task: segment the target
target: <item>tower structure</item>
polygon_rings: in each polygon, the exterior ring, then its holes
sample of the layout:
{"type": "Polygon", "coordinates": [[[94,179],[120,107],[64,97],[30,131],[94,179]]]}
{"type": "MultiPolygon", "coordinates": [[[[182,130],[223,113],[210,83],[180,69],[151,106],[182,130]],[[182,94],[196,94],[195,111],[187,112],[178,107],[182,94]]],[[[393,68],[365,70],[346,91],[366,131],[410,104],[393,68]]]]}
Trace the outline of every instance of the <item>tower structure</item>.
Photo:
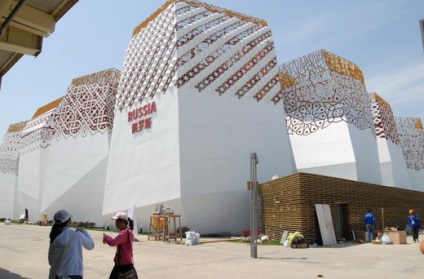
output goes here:
{"type": "Polygon", "coordinates": [[[149,18],[136,27],[128,48],[119,87],[107,176],[103,213],[106,219],[115,212],[128,208],[128,204],[136,204],[137,216],[141,216],[141,222],[148,226],[148,219],[158,202],[171,208],[182,215],[182,223],[199,232],[239,232],[249,227],[249,192],[246,188],[246,183],[249,179],[249,165],[250,153],[256,152],[260,160],[258,171],[258,180],[269,180],[274,175],[288,175],[296,170],[284,120],[284,110],[278,97],[281,92],[275,49],[270,30],[265,21],[197,1],[183,0],[172,0],[167,2],[149,18]]]}
{"type": "Polygon", "coordinates": [[[0,192],[2,193],[0,196],[0,216],[4,218],[14,218],[13,212],[15,195],[17,184],[19,160],[19,148],[21,140],[21,133],[27,122],[25,121],[10,125],[6,133],[0,146],[0,192]]]}
{"type": "Polygon", "coordinates": [[[389,103],[388,103],[380,96],[376,93],[370,93],[371,106],[374,119],[375,132],[377,139],[378,152],[379,156],[382,179],[382,185],[393,186],[406,189],[411,189],[411,184],[401,146],[399,137],[397,131],[395,119],[389,103]]]}
{"type": "MultiPolygon", "coordinates": [[[[59,105],[63,97],[62,97],[39,108],[21,131],[21,140],[19,148],[19,171],[14,204],[14,218],[16,219],[25,212],[26,208],[28,211],[28,221],[36,221],[41,220],[40,211],[40,193],[42,192],[41,175],[42,170],[40,161],[44,160],[44,153],[41,149],[49,142],[51,135],[49,129],[44,129],[45,126],[52,122],[52,115],[59,105]]],[[[56,182],[61,183],[60,180],[56,182]]]]}
{"type": "Polygon", "coordinates": [[[369,99],[362,72],[355,64],[325,50],[320,50],[283,64],[280,68],[280,72],[283,90],[283,95],[287,126],[298,170],[304,172],[319,174],[370,183],[381,184],[381,178],[377,148],[369,99]]]}
{"type": "Polygon", "coordinates": [[[399,138],[407,168],[410,178],[413,190],[424,191],[424,132],[422,123],[420,118],[408,117],[396,117],[395,119],[399,138]]]}
{"type": "Polygon", "coordinates": [[[73,221],[93,222],[98,226],[102,226],[102,208],[110,141],[113,123],[115,100],[121,71],[114,69],[108,69],[73,79],[60,105],[55,111],[50,122],[45,124],[43,129],[48,132],[49,137],[43,146],[44,157],[40,160],[40,167],[42,191],[40,192],[41,200],[40,212],[53,216],[56,211],[65,208],[73,213],[73,221]]]}

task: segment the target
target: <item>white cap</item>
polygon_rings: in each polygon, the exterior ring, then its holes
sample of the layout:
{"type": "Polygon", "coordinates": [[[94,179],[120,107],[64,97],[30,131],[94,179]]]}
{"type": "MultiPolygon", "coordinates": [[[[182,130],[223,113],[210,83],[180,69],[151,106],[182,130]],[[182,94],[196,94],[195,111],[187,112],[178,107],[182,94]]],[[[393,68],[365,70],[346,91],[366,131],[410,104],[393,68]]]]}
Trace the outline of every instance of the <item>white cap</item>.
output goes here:
{"type": "Polygon", "coordinates": [[[69,220],[72,216],[73,215],[69,214],[66,210],[59,210],[59,211],[55,213],[54,217],[54,221],[56,224],[60,224],[65,222],[69,220]]]}
{"type": "Polygon", "coordinates": [[[122,220],[128,221],[128,217],[126,213],[124,212],[119,212],[115,214],[116,215],[110,218],[114,220],[120,219],[124,219],[122,220]]]}

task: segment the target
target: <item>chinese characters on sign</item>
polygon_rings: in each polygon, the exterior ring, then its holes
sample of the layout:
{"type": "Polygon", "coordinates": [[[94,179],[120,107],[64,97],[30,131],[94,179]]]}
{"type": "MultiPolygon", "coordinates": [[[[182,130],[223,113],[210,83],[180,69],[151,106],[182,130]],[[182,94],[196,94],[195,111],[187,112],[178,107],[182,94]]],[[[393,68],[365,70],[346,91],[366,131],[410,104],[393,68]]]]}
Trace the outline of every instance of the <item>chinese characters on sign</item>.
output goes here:
{"type": "Polygon", "coordinates": [[[128,112],[128,122],[132,122],[132,134],[137,133],[142,131],[146,129],[150,129],[152,125],[152,119],[151,114],[156,113],[156,106],[155,101],[151,103],[147,104],[128,112]]]}

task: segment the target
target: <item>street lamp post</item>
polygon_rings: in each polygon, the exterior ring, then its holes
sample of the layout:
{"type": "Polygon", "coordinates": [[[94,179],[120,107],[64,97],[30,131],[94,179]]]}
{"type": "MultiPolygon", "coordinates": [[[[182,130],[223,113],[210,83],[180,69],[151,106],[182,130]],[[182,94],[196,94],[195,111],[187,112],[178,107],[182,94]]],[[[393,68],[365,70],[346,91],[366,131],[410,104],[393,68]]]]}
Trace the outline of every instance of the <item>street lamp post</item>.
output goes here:
{"type": "Polygon", "coordinates": [[[251,176],[250,183],[251,187],[250,188],[251,194],[250,207],[251,229],[251,258],[257,258],[257,218],[256,203],[257,197],[256,199],[257,169],[257,165],[259,162],[259,160],[256,154],[257,153],[251,153],[250,156],[250,163],[251,168],[250,172],[251,176]]]}
{"type": "Polygon", "coordinates": [[[424,19],[423,19],[419,21],[421,33],[423,45],[423,49],[424,47],[424,19]]]}

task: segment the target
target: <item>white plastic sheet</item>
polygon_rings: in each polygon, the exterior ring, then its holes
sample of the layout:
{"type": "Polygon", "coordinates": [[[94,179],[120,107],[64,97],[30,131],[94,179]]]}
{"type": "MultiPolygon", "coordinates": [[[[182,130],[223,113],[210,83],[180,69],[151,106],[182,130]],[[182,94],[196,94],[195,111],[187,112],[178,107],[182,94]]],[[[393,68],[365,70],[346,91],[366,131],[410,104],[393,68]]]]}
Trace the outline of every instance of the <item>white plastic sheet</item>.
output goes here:
{"type": "Polygon", "coordinates": [[[384,244],[393,244],[393,243],[391,239],[388,234],[383,234],[383,236],[381,238],[381,242],[384,244]]]}
{"type": "Polygon", "coordinates": [[[199,244],[200,238],[200,234],[195,232],[196,231],[188,231],[184,234],[186,234],[186,240],[185,245],[190,246],[199,244]]]}

